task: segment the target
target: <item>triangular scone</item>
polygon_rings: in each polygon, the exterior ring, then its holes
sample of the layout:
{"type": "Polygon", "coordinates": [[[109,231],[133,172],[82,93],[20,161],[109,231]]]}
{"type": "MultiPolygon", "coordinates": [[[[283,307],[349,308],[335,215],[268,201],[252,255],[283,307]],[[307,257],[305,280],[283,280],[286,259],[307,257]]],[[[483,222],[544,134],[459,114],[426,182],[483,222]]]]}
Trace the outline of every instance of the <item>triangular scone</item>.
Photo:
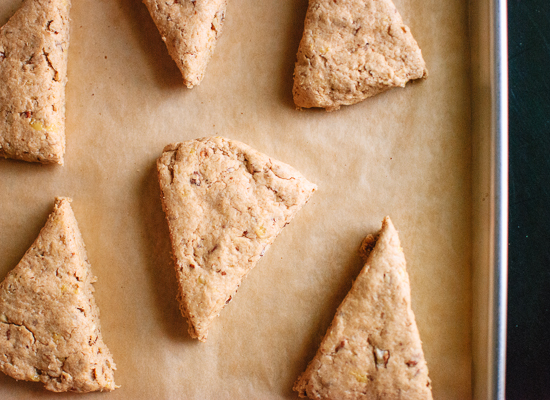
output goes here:
{"type": "Polygon", "coordinates": [[[300,108],[321,107],[329,111],[338,109],[342,105],[354,104],[396,86],[404,87],[407,81],[427,76],[427,70],[421,52],[408,27],[404,25],[401,17],[391,0],[310,0],[305,22],[304,32],[299,48],[295,67],[293,92],[295,104],[300,108]]]}
{"type": "Polygon", "coordinates": [[[0,156],[34,162],[63,164],[63,158],[65,150],[65,87],[67,79],[67,57],[69,42],[69,18],[70,0],[25,0],[22,6],[0,30],[0,156]]]}
{"type": "Polygon", "coordinates": [[[71,199],[57,198],[55,207],[38,237],[19,263],[7,276],[0,285],[0,370],[15,379],[42,382],[46,389],[57,392],[69,391],[84,392],[115,389],[113,373],[115,366],[111,354],[103,341],[100,329],[99,310],[94,300],[92,284],[96,279],[92,274],[81,235],[70,204],[71,199]]]}
{"type": "Polygon", "coordinates": [[[169,53],[182,73],[184,82],[188,88],[199,85],[203,78],[207,65],[213,54],[217,39],[221,33],[226,11],[227,0],[143,0],[149,11],[168,49],[169,53]]]}
{"type": "Polygon", "coordinates": [[[397,232],[387,216],[376,239],[370,234],[363,243],[362,250],[366,263],[343,302],[339,307],[315,357],[295,384],[294,389],[303,397],[314,399],[348,399],[421,400],[432,399],[430,380],[414,315],[411,309],[409,281],[404,257],[397,232]]]}
{"type": "Polygon", "coordinates": [[[205,342],[209,327],[214,319],[231,299],[244,277],[257,263],[282,229],[308,200],[316,188],[297,171],[284,163],[274,160],[242,143],[218,137],[168,145],[157,162],[163,207],[169,224],[173,255],[179,284],[179,299],[181,312],[188,319],[190,336],[205,342]]]}

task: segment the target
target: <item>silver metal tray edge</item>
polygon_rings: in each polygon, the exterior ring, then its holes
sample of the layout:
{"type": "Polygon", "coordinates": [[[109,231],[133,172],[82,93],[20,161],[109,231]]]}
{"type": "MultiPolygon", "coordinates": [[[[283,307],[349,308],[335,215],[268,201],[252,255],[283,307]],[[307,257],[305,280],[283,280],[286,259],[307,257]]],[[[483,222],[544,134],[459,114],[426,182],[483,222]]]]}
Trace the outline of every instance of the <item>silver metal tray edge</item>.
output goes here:
{"type": "Polygon", "coordinates": [[[473,275],[473,327],[472,331],[473,369],[473,399],[505,399],[506,333],[507,307],[508,221],[508,100],[507,11],[506,0],[470,0],[472,103],[473,149],[473,275]]]}

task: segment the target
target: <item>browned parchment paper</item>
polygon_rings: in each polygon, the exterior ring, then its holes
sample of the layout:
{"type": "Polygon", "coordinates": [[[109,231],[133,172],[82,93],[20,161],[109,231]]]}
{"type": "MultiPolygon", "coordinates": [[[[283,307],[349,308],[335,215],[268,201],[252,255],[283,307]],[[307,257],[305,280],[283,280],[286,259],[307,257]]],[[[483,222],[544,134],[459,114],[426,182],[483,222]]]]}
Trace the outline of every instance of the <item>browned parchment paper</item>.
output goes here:
{"type": "MultiPolygon", "coordinates": [[[[394,90],[336,112],[294,110],[291,94],[293,66],[307,6],[306,0],[253,1],[230,0],[224,30],[202,85],[187,90],[145,7],[137,0],[73,0],[67,95],[67,153],[64,167],[0,160],[0,279],[14,267],[34,240],[52,208],[54,196],[70,196],[97,280],[95,284],[104,337],[117,363],[116,381],[122,387],[111,393],[85,395],[89,398],[130,399],[293,399],[292,384],[313,356],[336,310],[362,265],[356,251],[364,236],[379,229],[382,218],[389,214],[400,233],[411,279],[413,303],[437,399],[468,399],[471,394],[471,229],[470,106],[467,2],[460,0],[394,0],[423,51],[430,73],[428,80],[394,90]],[[277,239],[215,323],[205,345],[190,339],[178,307],[167,225],[160,204],[155,162],[166,143],[219,134],[240,140],[273,157],[290,164],[319,186],[318,192],[277,239]]],[[[80,396],[48,394],[40,384],[16,381],[0,373],[0,398],[64,398],[80,396]]],[[[0,1],[0,22],[6,22],[22,0],[0,1]]]]}

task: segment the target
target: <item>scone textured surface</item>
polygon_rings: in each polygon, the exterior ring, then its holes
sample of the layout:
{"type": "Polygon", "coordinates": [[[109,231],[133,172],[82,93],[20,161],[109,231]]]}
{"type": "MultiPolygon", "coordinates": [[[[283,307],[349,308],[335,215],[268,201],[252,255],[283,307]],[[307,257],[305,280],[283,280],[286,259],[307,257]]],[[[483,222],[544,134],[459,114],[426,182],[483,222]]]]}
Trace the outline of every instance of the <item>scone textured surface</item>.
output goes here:
{"type": "Polygon", "coordinates": [[[69,20],[70,0],[25,0],[21,7],[0,30],[0,156],[34,162],[63,164],[65,148],[65,87],[67,80],[67,59],[69,43],[69,20]]]}
{"type": "Polygon", "coordinates": [[[243,143],[219,137],[214,137],[168,145],[157,162],[163,208],[168,222],[176,271],[179,282],[179,298],[181,313],[188,318],[190,335],[204,342],[212,321],[232,298],[244,277],[257,263],[282,229],[308,200],[317,187],[288,165],[272,159],[243,143]]]}
{"type": "Polygon", "coordinates": [[[404,86],[409,80],[427,77],[427,69],[420,50],[408,27],[404,24],[400,15],[391,0],[310,0],[306,16],[303,36],[298,51],[294,74],[293,96],[296,106],[300,108],[321,107],[330,111],[338,109],[342,105],[351,105],[393,87],[404,86]]]}
{"type": "Polygon", "coordinates": [[[397,232],[387,216],[377,238],[369,234],[361,246],[366,263],[337,312],[314,358],[296,382],[294,388],[303,397],[314,399],[337,399],[432,400],[431,384],[418,330],[411,307],[409,281],[404,257],[397,232]]]}
{"type": "Polygon", "coordinates": [[[54,209],[38,237],[19,263],[7,276],[0,285],[0,371],[18,380],[42,382],[47,390],[58,392],[86,392],[115,389],[114,374],[115,365],[110,352],[102,338],[98,309],[93,295],[94,289],[92,284],[96,279],[92,274],[81,235],[68,198],[57,198],[54,209]]]}
{"type": "Polygon", "coordinates": [[[149,11],[168,49],[169,53],[181,71],[186,86],[190,88],[200,84],[204,76],[207,65],[213,54],[218,38],[221,34],[226,12],[227,0],[143,0],[149,11]]]}

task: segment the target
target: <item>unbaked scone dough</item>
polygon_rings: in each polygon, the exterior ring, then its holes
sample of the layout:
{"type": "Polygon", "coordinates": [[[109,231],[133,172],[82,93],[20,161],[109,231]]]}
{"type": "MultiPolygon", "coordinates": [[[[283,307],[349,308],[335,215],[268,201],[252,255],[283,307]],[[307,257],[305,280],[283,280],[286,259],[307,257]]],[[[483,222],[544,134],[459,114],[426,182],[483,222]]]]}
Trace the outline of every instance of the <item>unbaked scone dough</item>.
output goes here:
{"type": "Polygon", "coordinates": [[[199,85],[203,78],[207,65],[211,58],[218,38],[221,33],[226,11],[227,0],[143,0],[149,11],[168,49],[170,55],[176,63],[182,74],[185,83],[188,88],[199,85]]]}
{"type": "Polygon", "coordinates": [[[418,330],[411,307],[409,280],[404,256],[397,232],[387,216],[377,237],[370,235],[365,239],[361,247],[362,256],[366,259],[366,263],[343,302],[339,307],[315,357],[295,384],[294,389],[303,397],[314,399],[337,399],[432,400],[430,380],[418,330]]]}
{"type": "Polygon", "coordinates": [[[351,105],[393,87],[399,86],[403,87],[409,80],[427,77],[427,69],[420,50],[408,27],[404,25],[401,17],[391,0],[310,0],[305,22],[304,31],[297,55],[297,61],[295,66],[293,94],[295,103],[299,108],[321,107],[329,111],[338,109],[342,105],[351,105]]]}
{"type": "Polygon", "coordinates": [[[20,8],[0,30],[0,156],[34,162],[63,164],[65,148],[65,87],[67,80],[67,58],[69,42],[69,20],[70,0],[25,0],[20,8]]]}
{"type": "Polygon", "coordinates": [[[243,143],[218,137],[214,137],[168,145],[157,162],[163,208],[166,214],[171,237],[173,256],[179,284],[179,295],[180,309],[189,322],[189,332],[192,337],[205,342],[209,327],[214,319],[231,299],[244,277],[256,264],[280,232],[308,200],[317,187],[288,165],[272,159],[243,143]]]}
{"type": "Polygon", "coordinates": [[[42,382],[46,389],[56,392],[74,391],[79,392],[115,390],[114,375],[115,365],[109,350],[103,341],[100,328],[99,311],[94,299],[92,283],[97,280],[92,274],[81,235],[68,198],[57,198],[54,209],[38,237],[15,268],[11,271],[0,285],[0,371],[18,380],[42,382]]]}

